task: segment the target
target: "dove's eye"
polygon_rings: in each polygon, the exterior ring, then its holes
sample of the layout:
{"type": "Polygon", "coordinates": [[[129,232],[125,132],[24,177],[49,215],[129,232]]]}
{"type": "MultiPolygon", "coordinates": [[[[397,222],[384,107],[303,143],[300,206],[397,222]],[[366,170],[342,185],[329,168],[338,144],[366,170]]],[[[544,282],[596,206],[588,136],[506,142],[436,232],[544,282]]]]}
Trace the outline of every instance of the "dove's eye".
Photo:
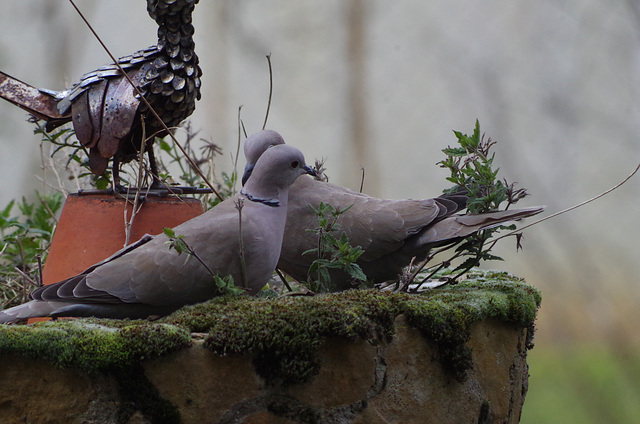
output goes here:
{"type": "Polygon", "coordinates": [[[293,161],[291,164],[291,168],[294,169],[298,167],[299,166],[299,162],[297,161],[293,161]]]}

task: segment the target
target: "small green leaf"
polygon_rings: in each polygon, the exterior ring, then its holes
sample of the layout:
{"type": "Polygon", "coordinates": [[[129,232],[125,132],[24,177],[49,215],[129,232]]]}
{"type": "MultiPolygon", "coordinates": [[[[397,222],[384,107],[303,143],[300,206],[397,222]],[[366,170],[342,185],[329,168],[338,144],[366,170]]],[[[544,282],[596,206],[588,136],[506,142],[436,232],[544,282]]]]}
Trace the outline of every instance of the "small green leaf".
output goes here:
{"type": "MultiPolygon", "coordinates": [[[[466,149],[462,148],[454,148],[449,147],[447,148],[442,150],[447,156],[460,157],[468,155],[466,154],[468,153],[466,149]]],[[[449,162],[446,163],[450,163],[450,160],[449,162]]]]}
{"type": "Polygon", "coordinates": [[[99,190],[105,190],[109,187],[110,183],[109,179],[106,178],[102,176],[100,177],[98,177],[95,181],[96,188],[99,190]]]}
{"type": "Polygon", "coordinates": [[[171,147],[169,143],[168,143],[163,139],[161,139],[159,145],[161,150],[165,152],[170,153],[171,151],[171,147]]]}

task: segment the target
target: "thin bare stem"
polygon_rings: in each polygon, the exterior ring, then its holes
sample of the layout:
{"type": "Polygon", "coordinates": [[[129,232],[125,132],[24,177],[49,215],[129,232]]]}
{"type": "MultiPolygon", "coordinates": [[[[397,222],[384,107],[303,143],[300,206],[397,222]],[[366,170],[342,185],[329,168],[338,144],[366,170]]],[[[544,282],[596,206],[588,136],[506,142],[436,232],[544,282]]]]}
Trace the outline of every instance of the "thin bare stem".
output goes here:
{"type": "MultiPolygon", "coordinates": [[[[399,291],[406,291],[406,290],[409,285],[411,280],[407,279],[399,288],[396,289],[399,291]]],[[[413,257],[412,257],[407,269],[411,269],[416,258],[415,256],[413,257]]],[[[407,274],[405,273],[402,275],[404,276],[407,274]]],[[[403,280],[401,279],[400,279],[399,283],[403,280]]]]}
{"type": "MultiPolygon", "coordinates": [[[[429,262],[438,254],[444,251],[449,249],[451,246],[448,245],[429,253],[427,257],[421,262],[418,265],[411,275],[408,279],[409,283],[413,282],[418,274],[424,269],[428,262],[429,262]]],[[[453,259],[459,255],[457,254],[448,261],[453,259]]],[[[434,274],[432,273],[426,278],[428,278],[434,274]]]]}
{"type": "MultiPolygon", "coordinates": [[[[240,105],[238,108],[237,122],[238,126],[238,133],[237,146],[235,158],[234,163],[234,167],[233,171],[236,175],[237,177],[237,164],[240,152],[241,139],[242,133],[242,127],[241,112],[243,105],[240,105]]],[[[233,194],[235,194],[237,178],[234,182],[233,190],[233,194]]]]}
{"type": "Polygon", "coordinates": [[[246,139],[248,136],[246,129],[246,128],[243,121],[241,119],[241,125],[243,133],[246,139]]]}
{"type": "Polygon", "coordinates": [[[184,243],[190,255],[194,256],[207,271],[212,277],[215,277],[217,274],[212,271],[212,270],[204,261],[195,251],[192,247],[185,242],[186,243],[184,243]]]}
{"type": "Polygon", "coordinates": [[[241,265],[241,273],[244,289],[248,288],[246,277],[246,266],[244,252],[243,234],[242,221],[242,212],[244,200],[245,199],[239,198],[234,202],[238,211],[239,221],[239,254],[241,265]]]}
{"type": "Polygon", "coordinates": [[[280,270],[281,269],[276,268],[275,270],[277,274],[281,280],[283,284],[289,291],[289,292],[293,292],[293,290],[287,282],[285,277],[280,270]]]}
{"type": "Polygon", "coordinates": [[[415,292],[417,292],[421,289],[423,284],[434,275],[442,269],[446,267],[449,262],[445,262],[443,261],[435,267],[435,268],[428,276],[421,280],[417,287],[416,286],[415,292]]]}
{"type": "MultiPolygon", "coordinates": [[[[39,286],[38,282],[33,280],[31,277],[19,268],[18,267],[14,267],[14,270],[20,274],[26,282],[28,282],[37,287],[39,286]]],[[[23,287],[26,291],[26,285],[23,285],[23,287]]]]}
{"type": "Polygon", "coordinates": [[[124,213],[125,217],[125,246],[130,245],[131,236],[131,232],[135,217],[142,206],[139,206],[140,196],[140,189],[143,185],[144,157],[144,153],[146,149],[146,128],[144,118],[140,116],[142,131],[142,137],[141,146],[139,154],[139,163],[137,181],[138,190],[136,190],[133,203],[131,216],[127,221],[127,207],[128,201],[125,201],[124,213]]]}
{"type": "Polygon", "coordinates": [[[183,249],[187,252],[187,261],[191,257],[195,257],[198,262],[204,267],[211,276],[215,278],[217,275],[205,262],[189,244],[180,235],[176,236],[172,229],[164,228],[164,234],[169,237],[169,241],[164,244],[169,244],[169,249],[174,248],[179,255],[183,254],[182,253],[183,249]],[[168,230],[169,231],[171,235],[168,234],[168,230]]]}
{"type": "MultiPolygon", "coordinates": [[[[43,185],[48,185],[58,191],[62,192],[65,198],[69,195],[63,184],[59,173],[53,161],[52,157],[48,158],[49,167],[55,176],[58,186],[57,188],[52,186],[52,185],[47,183],[45,177],[45,172],[43,172],[43,185]]],[[[40,145],[41,151],[42,153],[43,144],[41,141],[40,145]]],[[[42,162],[43,169],[45,167],[44,161],[42,162]]]]}
{"type": "Polygon", "coordinates": [[[47,203],[41,196],[38,192],[37,197],[39,201],[48,214],[49,216],[55,223],[57,226],[58,220],[57,218],[47,203]]]}
{"type": "Polygon", "coordinates": [[[632,178],[640,169],[640,164],[639,162],[635,169],[625,178],[617,184],[601,193],[589,199],[567,208],[540,219],[496,238],[490,241],[494,241],[520,233],[525,229],[533,226],[545,221],[586,205],[612,192],[619,188],[632,178]]]}
{"type": "Polygon", "coordinates": [[[41,139],[40,146],[40,160],[42,176],[43,184],[43,192],[46,186],[44,182],[46,178],[46,169],[44,157],[43,144],[44,144],[41,139]]]}
{"type": "Polygon", "coordinates": [[[270,84],[268,100],[267,108],[263,125],[262,130],[265,130],[267,123],[269,115],[272,100],[273,88],[273,76],[271,60],[271,53],[269,53],[266,57],[268,62],[269,70],[269,78],[270,84]]]}
{"type": "Polygon", "coordinates": [[[39,287],[43,286],[43,273],[42,258],[40,254],[37,254],[36,256],[38,267],[38,285],[39,287]]]}

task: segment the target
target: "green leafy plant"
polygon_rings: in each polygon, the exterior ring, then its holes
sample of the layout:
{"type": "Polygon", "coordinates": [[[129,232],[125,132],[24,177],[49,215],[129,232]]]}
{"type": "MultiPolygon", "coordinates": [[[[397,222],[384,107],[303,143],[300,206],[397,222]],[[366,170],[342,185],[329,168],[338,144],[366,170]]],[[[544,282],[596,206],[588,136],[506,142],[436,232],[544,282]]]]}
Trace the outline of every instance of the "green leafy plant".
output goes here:
{"type": "MultiPolygon", "coordinates": [[[[507,209],[529,194],[523,189],[516,189],[514,184],[498,178],[499,169],[494,166],[495,154],[491,150],[495,142],[481,134],[479,122],[476,121],[473,133],[469,135],[454,130],[458,146],[446,148],[442,150],[446,157],[437,164],[449,170],[450,176],[446,179],[455,185],[443,192],[447,194],[464,192],[468,196],[467,213],[478,214],[500,210],[504,203],[503,209],[507,209]]],[[[428,271],[422,281],[426,281],[444,269],[450,267],[454,260],[463,260],[451,270],[445,278],[447,282],[454,283],[461,276],[484,261],[502,260],[502,258],[491,253],[496,241],[492,241],[500,231],[516,229],[515,225],[500,225],[472,234],[461,241],[449,258],[427,268],[424,267],[434,256],[450,248],[450,245],[434,251],[412,272],[403,278],[405,288],[413,281],[418,273],[428,271]]],[[[516,235],[518,249],[520,246],[520,235],[516,235]]]]}
{"type": "Polygon", "coordinates": [[[479,122],[476,121],[474,132],[470,136],[454,130],[459,147],[448,147],[442,150],[447,157],[438,163],[441,167],[446,168],[450,171],[450,176],[446,179],[456,185],[443,192],[448,193],[454,193],[464,189],[468,195],[467,210],[472,214],[483,213],[498,210],[503,202],[507,202],[505,209],[527,195],[525,189],[515,189],[513,184],[508,184],[506,180],[501,181],[497,177],[500,168],[494,168],[494,160],[495,154],[490,150],[496,143],[489,138],[485,139],[484,135],[481,136],[479,122]]]}
{"type": "Polygon", "coordinates": [[[332,269],[347,273],[354,280],[354,287],[361,286],[366,282],[366,276],[356,261],[364,252],[361,246],[351,246],[345,233],[339,230],[338,218],[350,208],[337,209],[331,205],[321,202],[316,209],[312,207],[318,218],[318,227],[306,230],[318,234],[318,247],[308,250],[302,254],[312,254],[317,257],[310,266],[308,273],[308,279],[305,285],[314,292],[328,292],[333,289],[330,272],[332,269]]]}
{"type": "Polygon", "coordinates": [[[63,203],[64,198],[60,192],[49,195],[42,195],[36,192],[37,200],[33,203],[23,197],[19,204],[12,200],[0,213],[0,301],[3,307],[7,307],[24,302],[32,288],[41,284],[41,264],[46,257],[56,224],[56,215],[63,203]],[[14,206],[18,206],[19,214],[14,213],[14,206]]]}

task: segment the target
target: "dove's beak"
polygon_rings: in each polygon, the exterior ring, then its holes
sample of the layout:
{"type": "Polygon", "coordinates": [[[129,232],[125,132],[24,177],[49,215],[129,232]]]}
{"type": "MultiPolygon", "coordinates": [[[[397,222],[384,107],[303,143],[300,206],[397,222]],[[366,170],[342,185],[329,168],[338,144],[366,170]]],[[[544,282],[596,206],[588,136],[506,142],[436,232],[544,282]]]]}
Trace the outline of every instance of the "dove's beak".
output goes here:
{"type": "Polygon", "coordinates": [[[304,165],[303,169],[305,170],[307,174],[312,176],[315,177],[317,176],[317,174],[315,170],[307,165],[304,165]]]}
{"type": "Polygon", "coordinates": [[[244,171],[242,179],[242,185],[244,186],[246,182],[249,178],[254,168],[254,165],[247,164],[244,169],[244,171]]]}

